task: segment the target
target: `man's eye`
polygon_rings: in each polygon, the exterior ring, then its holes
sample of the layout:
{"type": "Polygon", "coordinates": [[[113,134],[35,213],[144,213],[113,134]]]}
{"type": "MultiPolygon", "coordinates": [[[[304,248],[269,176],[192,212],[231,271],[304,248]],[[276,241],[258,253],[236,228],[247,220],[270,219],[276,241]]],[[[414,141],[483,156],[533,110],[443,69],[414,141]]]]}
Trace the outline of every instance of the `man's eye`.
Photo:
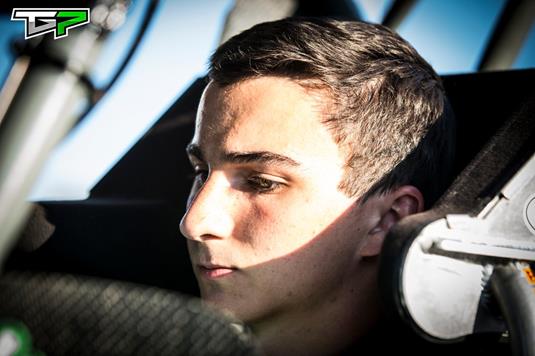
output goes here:
{"type": "Polygon", "coordinates": [[[280,188],[284,185],[283,184],[272,180],[257,176],[252,176],[247,179],[247,181],[248,185],[254,190],[258,192],[263,193],[273,192],[279,188],[280,188]]]}
{"type": "Polygon", "coordinates": [[[197,179],[201,181],[201,182],[205,182],[208,176],[208,171],[206,168],[202,167],[195,166],[194,169],[194,179],[197,180],[197,179]]]}

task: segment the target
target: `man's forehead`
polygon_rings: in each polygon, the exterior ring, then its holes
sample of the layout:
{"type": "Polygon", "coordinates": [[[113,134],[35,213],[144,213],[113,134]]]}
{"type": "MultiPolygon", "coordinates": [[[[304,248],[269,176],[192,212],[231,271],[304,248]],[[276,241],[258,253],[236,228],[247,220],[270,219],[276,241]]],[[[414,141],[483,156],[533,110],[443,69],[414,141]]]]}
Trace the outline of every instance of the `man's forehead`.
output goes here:
{"type": "Polygon", "coordinates": [[[318,112],[317,118],[324,116],[331,103],[331,96],[327,90],[317,88],[313,89],[303,86],[298,82],[289,78],[272,76],[264,76],[255,78],[248,78],[232,84],[221,86],[212,81],[205,88],[199,108],[212,109],[224,114],[224,118],[228,120],[233,119],[247,118],[248,115],[266,114],[259,117],[273,118],[275,114],[286,114],[299,109],[303,106],[309,107],[311,112],[318,112]]]}
{"type": "Polygon", "coordinates": [[[248,79],[232,85],[221,87],[214,83],[210,83],[203,94],[197,115],[196,130],[193,142],[205,151],[208,146],[219,151],[238,152],[271,152],[291,157],[306,155],[326,155],[333,151],[334,142],[331,134],[322,122],[324,117],[323,107],[317,93],[312,93],[290,79],[275,77],[261,77],[263,78],[248,79]]]}

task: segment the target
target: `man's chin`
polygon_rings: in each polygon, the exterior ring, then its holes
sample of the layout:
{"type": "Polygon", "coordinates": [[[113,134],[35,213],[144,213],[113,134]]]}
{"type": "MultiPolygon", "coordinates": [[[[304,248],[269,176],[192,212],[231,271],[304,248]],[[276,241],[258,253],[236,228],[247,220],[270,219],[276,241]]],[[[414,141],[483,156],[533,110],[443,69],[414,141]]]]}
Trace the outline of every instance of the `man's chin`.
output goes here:
{"type": "Polygon", "coordinates": [[[201,289],[201,298],[204,304],[208,306],[219,310],[225,313],[231,314],[241,320],[238,316],[239,307],[234,299],[226,293],[222,291],[217,291],[203,292],[201,289]]]}
{"type": "Polygon", "coordinates": [[[201,292],[201,296],[202,300],[206,305],[232,317],[247,323],[255,319],[259,315],[258,304],[250,304],[255,302],[250,299],[235,295],[231,293],[226,293],[222,291],[212,292],[201,292]]]}

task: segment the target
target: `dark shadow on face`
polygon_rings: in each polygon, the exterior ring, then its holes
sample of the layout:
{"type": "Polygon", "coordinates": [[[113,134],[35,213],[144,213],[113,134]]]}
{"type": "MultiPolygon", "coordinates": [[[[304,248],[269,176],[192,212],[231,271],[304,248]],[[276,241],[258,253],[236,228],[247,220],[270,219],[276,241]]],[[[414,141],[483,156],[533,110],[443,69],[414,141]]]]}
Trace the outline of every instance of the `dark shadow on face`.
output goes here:
{"type": "MultiPolygon", "coordinates": [[[[250,323],[255,331],[270,325],[292,323],[322,328],[335,332],[341,340],[356,340],[376,323],[381,312],[377,283],[378,258],[364,258],[359,256],[359,249],[368,232],[365,228],[359,225],[360,213],[369,205],[360,206],[356,203],[303,245],[260,263],[240,266],[240,254],[228,254],[224,249],[224,241],[217,239],[202,241],[187,241],[194,265],[201,259],[210,258],[222,264],[238,265],[241,267],[219,278],[209,278],[198,265],[193,267],[199,283],[203,299],[210,304],[229,311],[237,317],[250,323]],[[230,255],[237,260],[222,260],[230,255]]],[[[270,254],[270,251],[257,251],[243,250],[247,253],[270,254]]],[[[284,239],[288,237],[282,234],[277,238],[284,239]]],[[[306,220],[298,223],[307,224],[306,220]]]]}

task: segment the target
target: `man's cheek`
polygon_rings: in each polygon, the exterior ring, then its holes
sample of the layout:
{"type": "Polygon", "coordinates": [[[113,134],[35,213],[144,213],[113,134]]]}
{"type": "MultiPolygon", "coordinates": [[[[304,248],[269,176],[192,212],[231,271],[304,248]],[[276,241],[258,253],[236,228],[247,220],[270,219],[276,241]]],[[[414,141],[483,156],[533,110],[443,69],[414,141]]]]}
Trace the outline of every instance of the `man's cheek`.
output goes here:
{"type": "Polygon", "coordinates": [[[189,240],[186,241],[187,245],[188,253],[191,261],[193,264],[197,260],[198,248],[198,242],[187,239],[189,240]]]}

